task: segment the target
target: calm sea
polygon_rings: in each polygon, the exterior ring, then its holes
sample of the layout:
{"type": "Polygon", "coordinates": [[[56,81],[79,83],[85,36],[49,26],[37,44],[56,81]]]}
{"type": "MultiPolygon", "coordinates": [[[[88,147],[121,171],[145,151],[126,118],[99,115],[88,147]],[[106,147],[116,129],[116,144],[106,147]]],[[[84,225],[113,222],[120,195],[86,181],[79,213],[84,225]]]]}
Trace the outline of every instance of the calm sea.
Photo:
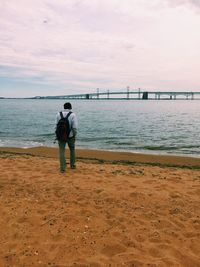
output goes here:
{"type": "MultiPolygon", "coordinates": [[[[200,156],[200,101],[196,100],[190,101],[184,100],[170,101],[162,100],[158,101],[114,100],[73,100],[71,102],[73,107],[73,111],[78,115],[79,127],[77,143],[77,147],[81,148],[111,150],[120,151],[127,151],[147,153],[170,154],[176,154],[200,156]]],[[[65,100],[50,100],[0,99],[0,147],[19,147],[54,146],[54,136],[55,118],[57,111],[61,110],[65,100]]]]}

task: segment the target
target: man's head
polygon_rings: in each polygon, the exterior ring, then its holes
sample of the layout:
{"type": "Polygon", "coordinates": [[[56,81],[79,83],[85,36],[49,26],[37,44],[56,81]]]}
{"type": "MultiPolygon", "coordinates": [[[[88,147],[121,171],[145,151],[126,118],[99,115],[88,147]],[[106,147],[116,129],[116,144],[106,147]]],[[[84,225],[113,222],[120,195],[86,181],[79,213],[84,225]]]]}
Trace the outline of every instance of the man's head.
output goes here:
{"type": "Polygon", "coordinates": [[[64,109],[72,109],[72,107],[71,103],[68,102],[64,104],[64,109]]]}

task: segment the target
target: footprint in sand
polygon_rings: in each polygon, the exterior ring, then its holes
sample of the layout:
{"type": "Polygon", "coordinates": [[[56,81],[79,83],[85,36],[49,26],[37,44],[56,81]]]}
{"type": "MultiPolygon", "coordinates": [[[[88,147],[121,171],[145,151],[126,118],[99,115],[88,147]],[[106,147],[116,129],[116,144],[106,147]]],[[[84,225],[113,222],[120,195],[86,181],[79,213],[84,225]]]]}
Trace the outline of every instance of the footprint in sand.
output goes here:
{"type": "Polygon", "coordinates": [[[109,245],[105,245],[105,247],[103,248],[101,252],[108,257],[112,257],[118,254],[122,253],[126,251],[126,247],[120,244],[113,244],[109,245]]]}
{"type": "Polygon", "coordinates": [[[149,253],[152,257],[156,258],[160,258],[164,256],[166,254],[161,250],[157,248],[153,247],[149,249],[149,253]]]}

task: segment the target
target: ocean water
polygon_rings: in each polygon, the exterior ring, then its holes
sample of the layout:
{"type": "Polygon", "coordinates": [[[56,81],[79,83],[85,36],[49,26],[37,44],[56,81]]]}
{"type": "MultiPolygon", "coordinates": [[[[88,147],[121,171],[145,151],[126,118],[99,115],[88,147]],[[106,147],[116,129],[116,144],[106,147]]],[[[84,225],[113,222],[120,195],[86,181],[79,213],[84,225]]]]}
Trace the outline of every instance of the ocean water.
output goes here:
{"type": "MultiPolygon", "coordinates": [[[[168,101],[164,100],[156,101],[151,100],[147,101],[128,100],[72,100],[73,111],[77,114],[79,125],[77,143],[77,147],[81,148],[123,151],[148,153],[200,156],[200,100],[195,100],[191,101],[187,100],[168,101]]],[[[54,142],[55,136],[54,132],[55,128],[55,119],[56,113],[62,109],[65,100],[45,100],[23,99],[0,99],[0,147],[16,147],[57,146],[54,142]]]]}

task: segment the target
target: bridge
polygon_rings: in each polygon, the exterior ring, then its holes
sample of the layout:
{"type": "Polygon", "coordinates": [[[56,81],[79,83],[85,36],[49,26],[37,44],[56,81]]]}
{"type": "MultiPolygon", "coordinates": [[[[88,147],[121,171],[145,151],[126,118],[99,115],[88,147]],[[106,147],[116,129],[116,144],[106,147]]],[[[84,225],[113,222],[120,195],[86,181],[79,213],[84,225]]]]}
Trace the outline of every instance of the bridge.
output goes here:
{"type": "Polygon", "coordinates": [[[112,91],[108,90],[105,92],[100,92],[98,88],[97,91],[93,93],[78,94],[66,95],[55,96],[41,97],[35,97],[37,98],[68,99],[72,99],[93,100],[195,100],[200,100],[200,92],[184,91],[165,91],[167,92],[161,91],[152,91],[140,90],[140,89],[132,91],[127,87],[127,90],[123,91],[112,91]]]}

